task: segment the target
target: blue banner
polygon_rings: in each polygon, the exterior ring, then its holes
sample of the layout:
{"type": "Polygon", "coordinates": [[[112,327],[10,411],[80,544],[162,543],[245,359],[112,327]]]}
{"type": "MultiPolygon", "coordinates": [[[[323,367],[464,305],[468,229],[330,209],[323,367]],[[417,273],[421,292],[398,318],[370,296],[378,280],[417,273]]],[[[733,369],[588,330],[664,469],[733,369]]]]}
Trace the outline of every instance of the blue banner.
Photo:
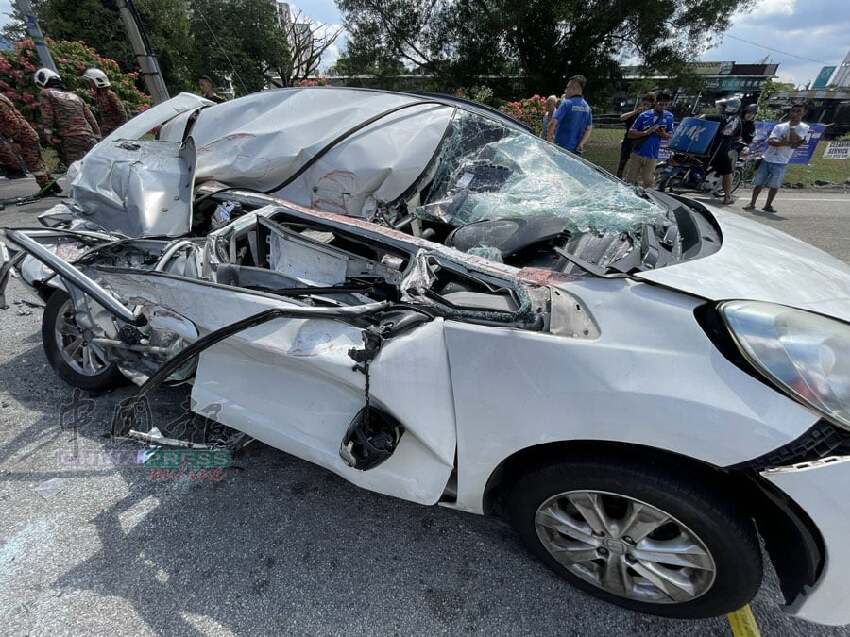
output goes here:
{"type": "MultiPolygon", "coordinates": [[[[789,164],[808,164],[813,156],[818,143],[826,128],[824,124],[815,123],[810,125],[809,131],[803,143],[795,149],[789,164]]],[[[756,122],[756,133],[753,142],[749,145],[750,152],[750,156],[754,158],[761,158],[767,147],[767,140],[776,123],[772,122],[756,122]]]]}
{"type": "Polygon", "coordinates": [[[719,128],[719,122],[692,117],[686,117],[675,128],[669,144],[670,151],[699,155],[706,155],[719,128]]]}

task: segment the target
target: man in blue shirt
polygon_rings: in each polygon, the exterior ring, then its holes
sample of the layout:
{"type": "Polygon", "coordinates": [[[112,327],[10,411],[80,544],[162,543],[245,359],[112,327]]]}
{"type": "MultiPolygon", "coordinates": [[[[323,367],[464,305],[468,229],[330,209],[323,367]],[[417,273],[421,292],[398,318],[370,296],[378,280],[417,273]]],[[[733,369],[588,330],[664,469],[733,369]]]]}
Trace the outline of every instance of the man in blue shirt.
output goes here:
{"type": "Polygon", "coordinates": [[[643,112],[637,118],[629,131],[628,136],[632,141],[632,153],[625,168],[624,177],[627,182],[641,185],[646,188],[655,187],[655,169],[661,145],[661,141],[670,139],[673,128],[673,114],[666,109],[671,100],[669,94],[660,91],[656,96],[654,108],[643,112]]]}
{"type": "Polygon", "coordinates": [[[581,155],[584,145],[588,139],[592,130],[592,116],[590,107],[583,97],[583,91],[587,81],[584,75],[574,75],[569,80],[565,90],[564,99],[549,122],[547,134],[547,140],[571,152],[581,155]]]}

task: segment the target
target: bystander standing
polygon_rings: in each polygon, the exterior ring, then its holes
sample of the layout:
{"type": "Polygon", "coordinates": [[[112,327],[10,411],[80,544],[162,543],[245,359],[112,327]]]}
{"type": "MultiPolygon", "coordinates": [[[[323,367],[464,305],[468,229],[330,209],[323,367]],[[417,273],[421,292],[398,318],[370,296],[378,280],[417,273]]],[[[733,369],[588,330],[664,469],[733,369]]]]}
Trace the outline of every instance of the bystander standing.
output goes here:
{"type": "Polygon", "coordinates": [[[750,211],[755,209],[758,196],[764,188],[768,187],[768,194],[763,211],[770,213],[776,212],[772,204],[779,189],[782,185],[787,165],[793,155],[795,149],[804,143],[809,131],[809,125],[801,121],[808,108],[803,104],[796,104],[791,108],[788,122],[777,124],[772,130],[767,141],[768,146],[763,155],[762,160],[753,178],[753,190],[750,203],[742,209],[750,211]]]}
{"type": "Polygon", "coordinates": [[[547,134],[547,140],[580,156],[592,130],[592,110],[582,95],[587,81],[584,75],[574,75],[568,80],[563,99],[548,125],[547,134]]]}
{"type": "Polygon", "coordinates": [[[724,192],[723,205],[731,205],[734,200],[732,196],[733,176],[737,154],[734,144],[741,138],[742,128],[742,121],[740,116],[741,100],[737,97],[732,97],[715,101],[718,113],[705,119],[719,122],[719,130],[712,144],[710,165],[721,178],[724,192]]]}
{"type": "Polygon", "coordinates": [[[625,129],[624,136],[621,142],[620,153],[620,157],[616,174],[617,178],[622,178],[626,164],[631,154],[633,146],[633,141],[629,136],[629,131],[637,118],[640,114],[653,108],[655,101],[655,97],[654,93],[647,93],[641,99],[640,103],[632,110],[620,116],[620,121],[624,123],[625,129]]]}
{"type": "Polygon", "coordinates": [[[744,143],[751,144],[755,137],[756,129],[756,125],[755,121],[758,108],[757,104],[754,103],[749,105],[745,109],[742,124],[741,133],[741,137],[744,143]]]}
{"type": "Polygon", "coordinates": [[[208,75],[203,75],[198,78],[198,85],[201,96],[216,103],[221,103],[227,100],[215,92],[212,79],[208,75]]]}
{"type": "Polygon", "coordinates": [[[664,92],[657,92],[655,98],[654,109],[645,111],[638,116],[628,133],[628,137],[632,140],[632,151],[625,168],[624,176],[626,181],[648,188],[655,186],[655,169],[659,154],[662,140],[670,139],[673,128],[673,114],[665,108],[670,104],[670,95],[664,92]]]}
{"type": "Polygon", "coordinates": [[[543,116],[542,121],[542,127],[541,136],[545,139],[547,138],[549,125],[559,104],[559,98],[554,95],[550,95],[546,100],[546,111],[543,116]]]}

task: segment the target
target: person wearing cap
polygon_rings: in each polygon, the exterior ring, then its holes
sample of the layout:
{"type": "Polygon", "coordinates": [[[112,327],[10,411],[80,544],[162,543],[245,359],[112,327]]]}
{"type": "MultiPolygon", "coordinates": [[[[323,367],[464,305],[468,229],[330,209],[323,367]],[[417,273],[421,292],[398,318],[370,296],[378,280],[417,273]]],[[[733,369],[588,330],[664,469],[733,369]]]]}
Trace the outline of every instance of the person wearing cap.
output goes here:
{"type": "Polygon", "coordinates": [[[577,155],[581,155],[592,130],[592,110],[582,95],[588,79],[582,75],[573,75],[568,81],[562,101],[548,124],[547,140],[577,155]]]}
{"type": "Polygon", "coordinates": [[[205,98],[216,103],[221,103],[227,100],[219,95],[214,90],[214,85],[212,79],[206,75],[201,75],[198,79],[198,83],[200,95],[205,98]]]}
{"type": "Polygon", "coordinates": [[[47,68],[42,68],[35,72],[34,81],[41,88],[39,98],[41,121],[46,141],[57,148],[62,161],[67,168],[75,161],[81,159],[97,142],[101,135],[96,119],[86,103],[76,94],[66,90],[59,74],[47,68]]]}
{"type": "Polygon", "coordinates": [[[126,123],[128,119],[127,113],[121,100],[111,88],[111,83],[106,74],[98,68],[88,68],[82,76],[92,85],[91,93],[95,103],[95,110],[99,126],[103,137],[108,136],[112,131],[126,123]]]}
{"type": "Polygon", "coordinates": [[[43,189],[50,187],[52,191],[57,193],[61,190],[46,169],[38,136],[36,132],[23,116],[5,95],[0,94],[0,144],[2,148],[0,155],[0,164],[10,176],[16,177],[25,175],[24,169],[34,176],[39,187],[43,189]]]}
{"type": "Polygon", "coordinates": [[[767,140],[768,147],[763,154],[762,160],[753,178],[753,189],[750,203],[742,209],[751,211],[755,209],[758,196],[764,188],[768,187],[768,193],[765,205],[762,210],[769,213],[777,213],[773,206],[773,201],[779,189],[782,185],[787,165],[792,157],[795,149],[804,144],[809,132],[809,125],[801,121],[807,110],[806,104],[795,104],[791,108],[788,122],[784,122],[774,126],[767,140]]]}

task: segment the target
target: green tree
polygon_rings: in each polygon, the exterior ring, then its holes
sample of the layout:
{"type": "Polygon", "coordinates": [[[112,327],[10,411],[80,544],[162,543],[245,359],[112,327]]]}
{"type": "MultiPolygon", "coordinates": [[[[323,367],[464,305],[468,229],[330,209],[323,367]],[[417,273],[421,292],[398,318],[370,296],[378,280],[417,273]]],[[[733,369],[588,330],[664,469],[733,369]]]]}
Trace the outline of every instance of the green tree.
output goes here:
{"type": "Polygon", "coordinates": [[[557,93],[563,90],[565,78],[580,72],[590,78],[589,93],[599,89],[619,75],[619,61],[634,56],[648,67],[665,69],[691,59],[709,44],[711,36],[725,30],[733,13],[750,8],[754,0],[601,0],[588,3],[584,0],[532,0],[525,2],[510,0],[336,0],[350,33],[377,28],[378,36],[371,39],[374,58],[397,57],[410,66],[419,67],[438,76],[448,88],[475,83],[476,75],[519,73],[527,77],[528,92],[557,93]]]}
{"type": "Polygon", "coordinates": [[[264,89],[270,76],[279,74],[288,64],[289,58],[285,34],[282,28],[275,3],[265,0],[195,0],[192,4],[189,20],[189,38],[193,43],[192,65],[195,76],[203,74],[211,76],[220,86],[230,80],[236,93],[240,95],[264,89]]]}
{"type": "Polygon", "coordinates": [[[779,121],[782,115],[782,109],[771,106],[769,102],[774,95],[781,92],[788,92],[796,90],[794,84],[778,82],[768,78],[762,86],[758,101],[758,105],[757,118],[761,120],[775,121],[779,121]]]}
{"type": "MultiPolygon", "coordinates": [[[[222,84],[230,80],[239,94],[265,88],[267,75],[285,67],[288,59],[285,34],[282,29],[275,3],[267,0],[133,0],[152,47],[157,55],[165,81],[171,93],[195,89],[198,74],[208,74],[222,84]]],[[[83,42],[105,56],[116,60],[124,71],[137,71],[137,62],[116,5],[109,0],[34,0],[33,6],[43,30],[53,39],[83,42]]],[[[13,10],[11,23],[4,30],[13,39],[20,39],[25,34],[19,14],[13,10]]]]}
{"type": "Polygon", "coordinates": [[[379,76],[398,75],[406,72],[405,66],[399,56],[392,51],[390,47],[380,45],[380,41],[384,36],[378,22],[362,22],[353,25],[349,35],[345,53],[340,56],[330,71],[332,75],[375,75],[379,76]]]}

